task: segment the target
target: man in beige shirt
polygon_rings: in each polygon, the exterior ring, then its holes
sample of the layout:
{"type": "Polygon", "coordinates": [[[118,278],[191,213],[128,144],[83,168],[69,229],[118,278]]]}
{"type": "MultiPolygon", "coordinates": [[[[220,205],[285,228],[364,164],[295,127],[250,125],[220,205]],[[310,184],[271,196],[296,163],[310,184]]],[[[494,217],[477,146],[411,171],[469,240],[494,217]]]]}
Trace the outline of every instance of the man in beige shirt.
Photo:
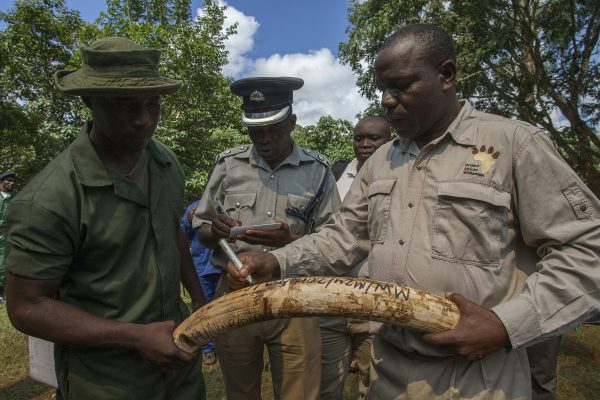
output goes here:
{"type": "Polygon", "coordinates": [[[450,36],[441,29],[431,25],[418,24],[404,27],[388,38],[375,61],[375,81],[382,93],[381,104],[399,137],[379,149],[362,167],[333,223],[271,254],[253,253],[240,256],[245,266],[240,272],[228,266],[232,283],[239,283],[249,272],[259,281],[278,273],[283,277],[320,274],[345,274],[369,252],[370,277],[374,279],[398,283],[446,296],[458,304],[462,316],[457,326],[447,333],[427,334],[382,323],[371,327],[374,332],[369,399],[530,399],[531,384],[525,347],[563,332],[600,309],[600,219],[600,202],[561,158],[545,132],[526,123],[480,112],[456,96],[456,58],[450,36]],[[522,271],[533,267],[537,271],[528,276],[522,271]],[[371,250],[361,243],[369,239],[371,250]]]}
{"type": "MultiPolygon", "coordinates": [[[[313,150],[298,147],[290,136],[295,127],[296,117],[292,111],[292,93],[304,84],[299,78],[247,78],[234,82],[231,86],[232,91],[243,98],[242,122],[247,126],[252,145],[236,147],[221,154],[197,209],[193,223],[193,227],[199,227],[199,238],[204,245],[216,249],[212,259],[214,266],[226,269],[227,259],[217,244],[220,239],[229,238],[231,228],[240,225],[251,225],[281,222],[279,230],[253,230],[237,235],[235,243],[231,244],[236,252],[256,251],[267,252],[292,242],[327,222],[339,208],[340,202],[333,175],[325,158],[313,150]],[[229,216],[217,214],[218,201],[222,203],[229,216]]],[[[279,399],[318,399],[320,391],[320,369],[321,346],[318,326],[315,319],[306,318],[262,322],[228,332],[215,339],[216,351],[223,374],[227,398],[245,400],[260,399],[264,345],[268,349],[275,396],[279,399]]],[[[214,296],[222,295],[226,289],[227,278],[223,277],[214,296]]]]}
{"type": "MultiPolygon", "coordinates": [[[[372,340],[369,334],[369,322],[345,317],[321,317],[319,321],[322,345],[321,400],[335,400],[343,398],[344,388],[351,362],[356,361],[359,378],[358,390],[360,399],[364,399],[369,385],[369,368],[371,344],[372,340]]],[[[391,140],[391,127],[388,121],[378,116],[369,116],[360,120],[354,128],[353,147],[355,158],[348,164],[337,182],[337,187],[342,199],[347,194],[354,179],[366,160],[381,146],[391,140]]],[[[351,275],[363,278],[368,278],[368,262],[365,260],[354,267],[351,275]]]]}

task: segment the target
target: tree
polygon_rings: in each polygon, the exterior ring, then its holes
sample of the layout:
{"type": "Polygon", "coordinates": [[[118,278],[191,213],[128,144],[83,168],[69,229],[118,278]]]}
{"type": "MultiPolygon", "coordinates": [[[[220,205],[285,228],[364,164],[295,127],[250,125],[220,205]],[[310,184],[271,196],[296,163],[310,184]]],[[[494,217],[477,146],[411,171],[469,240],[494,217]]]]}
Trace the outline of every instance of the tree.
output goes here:
{"type": "Polygon", "coordinates": [[[353,125],[349,121],[342,119],[335,119],[330,116],[325,116],[320,118],[316,125],[309,125],[304,127],[298,126],[293,135],[295,140],[299,146],[311,148],[325,155],[332,164],[341,160],[353,160],[354,154],[352,145],[353,139],[353,125]]]}
{"type": "Polygon", "coordinates": [[[597,133],[600,122],[600,57],[598,43],[600,32],[600,3],[596,1],[536,0],[490,0],[483,5],[479,1],[457,0],[444,1],[402,0],[369,0],[362,2],[353,0],[349,13],[348,41],[340,45],[340,58],[358,74],[358,84],[364,94],[375,103],[376,95],[373,80],[373,61],[385,38],[400,27],[410,23],[423,22],[438,24],[452,34],[457,49],[459,73],[457,87],[461,96],[470,100],[480,109],[529,122],[547,130],[560,152],[596,195],[600,197],[600,138],[597,133]]]}
{"type": "Polygon", "coordinates": [[[2,144],[0,152],[0,170],[11,169],[18,173],[24,182],[36,173],[53,157],[72,140],[78,128],[74,126],[76,120],[78,125],[85,114],[82,106],[75,99],[60,95],[54,84],[53,72],[68,65],[71,61],[79,32],[86,30],[87,26],[76,11],[67,10],[62,0],[31,0],[17,2],[14,8],[5,13],[0,13],[0,19],[6,23],[7,27],[0,31],[0,131],[2,135],[2,144]]]}
{"type": "Polygon", "coordinates": [[[127,37],[144,46],[161,49],[161,72],[166,76],[183,80],[182,89],[175,95],[163,97],[161,122],[155,136],[175,150],[186,171],[186,192],[190,199],[199,197],[216,157],[225,147],[249,142],[243,135],[239,116],[240,99],[229,91],[230,80],[221,74],[220,68],[226,63],[226,53],[223,42],[236,27],[223,31],[223,9],[213,0],[205,0],[202,14],[196,20],[191,17],[190,0],[107,0],[107,10],[92,24],[82,21],[77,11],[67,9],[63,0],[20,0],[8,13],[0,13],[0,18],[8,24],[0,33],[0,131],[4,140],[0,168],[17,170],[25,181],[72,141],[89,113],[80,99],[59,93],[54,83],[53,75],[56,70],[80,68],[79,47],[104,36],[120,36],[127,37]]]}
{"type": "Polygon", "coordinates": [[[241,102],[229,89],[230,80],[221,74],[221,68],[227,61],[227,53],[224,48],[224,40],[235,31],[235,27],[223,32],[224,13],[222,8],[213,0],[204,1],[203,13],[196,19],[191,19],[190,0],[107,0],[107,11],[101,14],[99,22],[102,36],[116,35],[127,37],[144,46],[161,49],[161,71],[164,75],[183,80],[182,89],[175,95],[162,98],[162,116],[156,136],[174,150],[186,171],[186,192],[190,200],[199,197],[206,183],[206,179],[218,154],[229,146],[234,146],[249,141],[242,134],[239,111],[241,102]]]}

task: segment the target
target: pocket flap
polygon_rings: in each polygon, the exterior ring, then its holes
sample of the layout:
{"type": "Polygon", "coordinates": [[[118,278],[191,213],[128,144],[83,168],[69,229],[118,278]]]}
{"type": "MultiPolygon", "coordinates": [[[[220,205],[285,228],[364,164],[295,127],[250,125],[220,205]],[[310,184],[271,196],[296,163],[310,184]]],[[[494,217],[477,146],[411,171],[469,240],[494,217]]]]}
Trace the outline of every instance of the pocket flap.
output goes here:
{"type": "Polygon", "coordinates": [[[510,209],[511,196],[508,192],[503,192],[489,186],[477,182],[455,181],[450,182],[441,182],[438,187],[438,196],[445,196],[469,199],[473,199],[489,203],[498,206],[510,209]]]}
{"type": "Polygon", "coordinates": [[[567,199],[573,210],[575,214],[578,219],[588,219],[592,218],[592,208],[589,201],[576,182],[572,182],[561,189],[567,199]]]}
{"type": "Polygon", "coordinates": [[[305,197],[303,196],[292,194],[288,194],[288,205],[292,208],[304,211],[305,208],[310,201],[310,198],[305,197]]]}
{"type": "Polygon", "coordinates": [[[382,179],[372,182],[368,189],[367,193],[367,197],[377,194],[390,194],[396,182],[395,178],[390,179],[382,179]]]}
{"type": "Polygon", "coordinates": [[[238,209],[244,207],[253,207],[256,199],[256,192],[247,192],[243,193],[226,194],[224,200],[224,206],[227,210],[238,209]]]}

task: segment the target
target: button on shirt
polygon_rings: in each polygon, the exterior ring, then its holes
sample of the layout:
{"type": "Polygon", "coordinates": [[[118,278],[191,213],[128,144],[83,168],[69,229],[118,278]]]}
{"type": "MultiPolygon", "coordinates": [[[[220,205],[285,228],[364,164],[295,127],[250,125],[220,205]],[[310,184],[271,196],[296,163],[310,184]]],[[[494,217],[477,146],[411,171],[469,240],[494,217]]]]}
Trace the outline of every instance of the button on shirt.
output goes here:
{"type": "MultiPolygon", "coordinates": [[[[326,275],[348,268],[367,255],[368,247],[361,242],[368,239],[372,246],[369,256],[371,278],[398,283],[442,295],[448,290],[460,293],[470,300],[494,310],[506,327],[513,347],[524,346],[547,335],[555,334],[582,320],[600,305],[600,267],[600,203],[561,158],[544,132],[528,124],[477,111],[464,101],[461,111],[444,135],[420,149],[415,142],[399,138],[385,145],[365,162],[333,223],[318,232],[272,252],[278,259],[283,277],[317,274],[326,275]],[[527,277],[525,270],[540,272],[527,277]]],[[[420,334],[383,324],[378,333],[401,349],[432,355],[445,355],[444,349],[428,345],[420,340],[420,334]]]]}

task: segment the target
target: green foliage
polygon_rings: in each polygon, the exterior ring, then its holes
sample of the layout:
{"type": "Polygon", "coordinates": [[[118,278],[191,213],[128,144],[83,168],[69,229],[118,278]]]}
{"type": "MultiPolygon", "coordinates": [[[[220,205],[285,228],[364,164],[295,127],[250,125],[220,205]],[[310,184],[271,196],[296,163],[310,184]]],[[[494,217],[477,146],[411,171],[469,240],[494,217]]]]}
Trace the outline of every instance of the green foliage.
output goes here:
{"type": "Polygon", "coordinates": [[[3,139],[0,162],[0,170],[13,169],[26,181],[37,172],[55,155],[72,140],[85,113],[77,100],[60,95],[54,85],[53,72],[70,64],[78,32],[84,30],[85,24],[81,19],[77,11],[68,10],[62,0],[30,0],[17,2],[14,8],[6,13],[0,13],[0,19],[7,24],[6,28],[0,31],[0,130],[3,139]]]}
{"type": "Polygon", "coordinates": [[[204,2],[204,14],[191,21],[190,0],[127,0],[107,0],[107,12],[101,14],[101,36],[115,35],[127,37],[144,46],[161,49],[161,72],[166,76],[183,80],[182,89],[176,94],[162,98],[162,117],[155,136],[174,150],[183,166],[186,173],[186,192],[190,200],[200,196],[204,187],[208,173],[213,166],[216,155],[228,147],[246,141],[240,134],[242,130],[239,113],[241,101],[229,89],[230,81],[219,72],[228,59],[223,42],[233,30],[222,32],[224,18],[223,9],[211,0],[204,2]]]}
{"type": "Polygon", "coordinates": [[[67,8],[63,0],[20,0],[7,13],[0,13],[0,17],[7,25],[0,33],[0,129],[4,143],[0,151],[0,170],[11,169],[19,173],[22,181],[26,182],[50,160],[69,144],[80,130],[82,122],[89,118],[89,112],[79,98],[64,95],[57,90],[53,78],[54,71],[61,69],[78,69],[80,64],[78,47],[105,36],[119,36],[128,37],[143,46],[161,49],[161,74],[183,81],[182,89],[176,94],[162,98],[162,117],[155,136],[171,147],[177,154],[186,172],[188,194],[191,199],[200,195],[206,182],[206,176],[214,164],[215,156],[224,149],[248,141],[242,134],[239,113],[241,101],[229,91],[230,80],[219,71],[228,58],[223,42],[236,28],[223,32],[224,10],[213,0],[204,1],[204,13],[196,19],[191,19],[190,0],[107,0],[107,9],[92,25],[83,21],[78,12],[67,8]]]}
{"type": "Polygon", "coordinates": [[[599,196],[600,194],[600,172],[596,167],[600,161],[600,138],[597,133],[600,120],[600,59],[598,43],[600,32],[600,3],[596,1],[547,0],[543,1],[507,0],[489,0],[483,5],[478,1],[452,0],[448,1],[400,0],[353,0],[349,12],[348,41],[340,45],[340,58],[357,72],[359,89],[375,104],[378,100],[373,81],[373,61],[385,38],[402,26],[418,22],[434,23],[446,29],[453,37],[457,50],[459,73],[458,89],[462,97],[468,98],[477,108],[509,117],[516,117],[546,129],[567,161],[599,196]],[[570,126],[560,126],[554,116],[558,109],[570,126]]]}
{"type": "Polygon", "coordinates": [[[353,139],[353,126],[349,121],[342,119],[335,119],[330,116],[325,116],[320,118],[316,125],[310,125],[303,127],[298,126],[293,135],[294,139],[299,146],[306,147],[316,150],[327,157],[332,164],[341,160],[353,160],[354,154],[352,145],[353,139]]]}

